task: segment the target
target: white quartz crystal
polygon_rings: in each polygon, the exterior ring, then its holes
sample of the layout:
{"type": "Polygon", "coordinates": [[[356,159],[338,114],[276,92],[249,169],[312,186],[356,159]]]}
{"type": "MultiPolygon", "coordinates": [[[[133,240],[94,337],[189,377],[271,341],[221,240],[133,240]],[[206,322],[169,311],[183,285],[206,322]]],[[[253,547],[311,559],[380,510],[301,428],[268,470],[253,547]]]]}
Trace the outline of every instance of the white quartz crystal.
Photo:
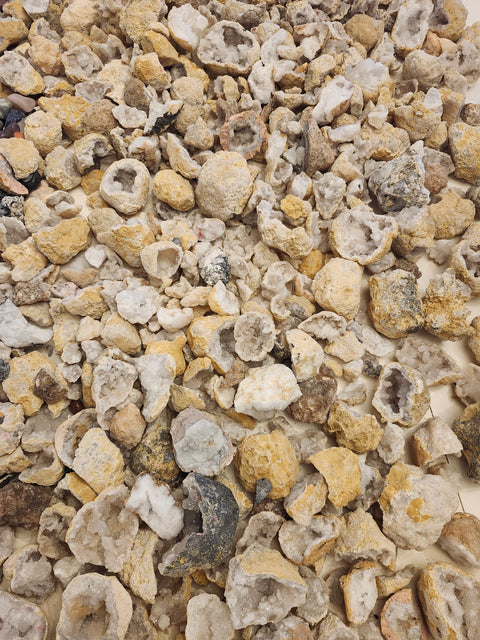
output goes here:
{"type": "Polygon", "coordinates": [[[167,485],[163,484],[158,486],[149,474],[145,474],[137,477],[129,498],[125,505],[128,509],[132,510],[161,538],[167,540],[174,538],[179,534],[183,527],[183,509],[177,505],[175,500],[172,496],[167,485]]]}

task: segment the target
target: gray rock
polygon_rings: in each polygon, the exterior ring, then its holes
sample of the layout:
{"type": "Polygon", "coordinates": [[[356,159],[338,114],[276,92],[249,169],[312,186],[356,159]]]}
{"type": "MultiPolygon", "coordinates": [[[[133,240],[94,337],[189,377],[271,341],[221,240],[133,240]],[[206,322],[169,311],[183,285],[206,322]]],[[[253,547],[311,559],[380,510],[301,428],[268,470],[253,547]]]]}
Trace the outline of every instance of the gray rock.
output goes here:
{"type": "Polygon", "coordinates": [[[399,156],[389,161],[374,171],[370,176],[368,183],[370,190],[376,195],[380,208],[387,213],[393,213],[414,205],[418,207],[428,204],[430,199],[429,191],[424,187],[425,169],[421,159],[414,151],[410,150],[399,156]]]}

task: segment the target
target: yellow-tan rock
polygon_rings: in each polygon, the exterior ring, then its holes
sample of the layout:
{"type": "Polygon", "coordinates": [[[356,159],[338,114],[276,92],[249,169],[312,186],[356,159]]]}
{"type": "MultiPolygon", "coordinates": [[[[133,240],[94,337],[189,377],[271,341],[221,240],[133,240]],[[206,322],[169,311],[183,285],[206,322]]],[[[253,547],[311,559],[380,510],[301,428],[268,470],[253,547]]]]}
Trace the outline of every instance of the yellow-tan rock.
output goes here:
{"type": "Polygon", "coordinates": [[[146,245],[151,244],[155,241],[155,236],[150,228],[142,224],[132,224],[130,225],[124,224],[97,234],[97,241],[105,244],[113,250],[125,260],[130,266],[137,267],[141,267],[141,259],[140,255],[142,250],[146,245]]]}
{"type": "Polygon", "coordinates": [[[186,343],[186,339],[183,335],[179,335],[174,340],[170,341],[166,340],[156,341],[150,342],[145,350],[145,354],[147,355],[151,353],[164,354],[169,354],[174,358],[176,366],[176,376],[180,375],[184,373],[186,366],[185,359],[183,353],[183,348],[186,343]]]}
{"type": "Polygon", "coordinates": [[[170,169],[165,169],[158,172],[155,176],[153,182],[153,191],[156,197],[178,211],[188,211],[194,207],[195,203],[195,197],[193,188],[189,181],[181,175],[170,169]]]}
{"type": "Polygon", "coordinates": [[[328,487],[328,498],[335,507],[340,507],[345,506],[358,495],[361,493],[361,474],[359,460],[356,454],[349,450],[343,447],[331,447],[315,454],[309,458],[309,461],[318,469],[325,479],[328,487]]]}
{"type": "Polygon", "coordinates": [[[122,484],[124,477],[124,459],[119,449],[110,440],[102,428],[90,428],[85,434],[79,443],[73,461],[73,470],[97,493],[111,487],[115,487],[122,484]]]}
{"type": "Polygon", "coordinates": [[[140,411],[136,405],[132,403],[128,403],[124,408],[115,413],[110,423],[110,434],[118,443],[127,448],[131,449],[139,443],[143,435],[146,425],[146,423],[142,416],[140,411]]]}
{"type": "Polygon", "coordinates": [[[475,216],[475,204],[469,199],[460,197],[456,192],[449,190],[439,194],[439,201],[428,206],[429,216],[435,223],[435,239],[447,239],[452,238],[463,233],[473,221],[475,216]]]}
{"type": "Polygon", "coordinates": [[[58,98],[53,98],[43,97],[39,99],[38,103],[41,108],[57,117],[61,121],[65,134],[72,140],[76,140],[80,138],[84,135],[84,120],[85,112],[89,105],[88,102],[79,96],[73,96],[66,94],[58,98]]]}
{"type": "Polygon", "coordinates": [[[53,227],[46,227],[35,233],[32,236],[38,249],[54,264],[64,264],[68,262],[76,255],[88,247],[89,243],[89,229],[87,221],[83,217],[64,220],[53,227]]]}
{"type": "Polygon", "coordinates": [[[333,311],[343,316],[348,320],[353,319],[359,309],[360,301],[360,293],[361,279],[363,270],[360,265],[352,261],[341,258],[333,258],[318,272],[313,281],[312,287],[312,291],[316,301],[320,306],[327,310],[333,311]]]}
{"type": "Polygon", "coordinates": [[[375,450],[383,435],[383,431],[375,416],[367,414],[361,414],[354,411],[341,401],[335,401],[331,407],[327,423],[324,426],[324,430],[329,434],[334,436],[339,446],[345,447],[359,454],[375,450]]]}
{"type": "Polygon", "coordinates": [[[140,351],[142,344],[139,334],[135,327],[129,322],[123,318],[116,312],[106,321],[101,333],[102,339],[107,346],[114,346],[118,348],[123,352],[129,355],[134,355],[140,351]]]}
{"type": "Polygon", "coordinates": [[[471,126],[464,123],[460,122],[451,125],[449,129],[449,137],[450,149],[453,161],[455,165],[455,176],[462,179],[477,185],[480,181],[480,128],[471,126]]]}
{"type": "Polygon", "coordinates": [[[102,288],[101,286],[91,286],[80,290],[76,295],[63,299],[63,304],[66,310],[72,315],[85,316],[89,316],[95,319],[100,318],[104,312],[108,310],[108,306],[101,294],[102,288]]]}
{"type": "Polygon", "coordinates": [[[299,467],[293,446],[283,432],[278,429],[269,434],[259,434],[247,436],[238,447],[234,462],[243,486],[249,491],[255,492],[257,481],[266,477],[271,483],[272,488],[268,495],[271,499],[275,499],[287,496],[295,483],[299,472],[299,467]]]}
{"type": "Polygon", "coordinates": [[[24,139],[12,137],[8,138],[0,139],[0,154],[4,156],[7,161],[10,165],[16,178],[20,180],[24,179],[37,170],[41,157],[35,146],[31,141],[24,139]]]}
{"type": "Polygon", "coordinates": [[[2,258],[13,265],[11,273],[12,278],[14,282],[27,282],[39,274],[42,269],[46,266],[48,262],[44,254],[38,250],[32,237],[30,237],[18,244],[11,244],[2,252],[2,258]]]}
{"type": "Polygon", "coordinates": [[[33,351],[25,355],[12,358],[10,362],[10,373],[7,379],[3,383],[3,388],[9,399],[13,403],[21,405],[26,416],[30,416],[36,414],[40,409],[43,403],[42,399],[33,394],[36,376],[41,369],[46,369],[53,376],[55,372],[55,367],[52,361],[46,356],[38,351],[33,351]]]}

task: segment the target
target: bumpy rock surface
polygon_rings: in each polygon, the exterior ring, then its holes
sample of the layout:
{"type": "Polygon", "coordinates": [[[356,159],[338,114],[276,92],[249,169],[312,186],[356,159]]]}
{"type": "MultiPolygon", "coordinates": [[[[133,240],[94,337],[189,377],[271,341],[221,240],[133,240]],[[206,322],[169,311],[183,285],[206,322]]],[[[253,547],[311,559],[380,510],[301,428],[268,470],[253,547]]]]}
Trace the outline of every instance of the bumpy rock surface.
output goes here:
{"type": "Polygon", "coordinates": [[[225,598],[230,610],[234,628],[242,629],[251,624],[263,624],[282,620],[293,607],[302,605],[306,601],[307,586],[294,565],[283,558],[279,552],[254,545],[250,545],[243,554],[235,557],[230,561],[225,590],[225,598]]]}
{"type": "Polygon", "coordinates": [[[419,469],[398,461],[391,469],[386,478],[385,487],[379,499],[379,503],[383,512],[383,532],[402,548],[413,548],[421,550],[437,541],[442,531],[443,526],[448,522],[458,506],[458,498],[455,490],[441,476],[426,475],[419,469]]]}

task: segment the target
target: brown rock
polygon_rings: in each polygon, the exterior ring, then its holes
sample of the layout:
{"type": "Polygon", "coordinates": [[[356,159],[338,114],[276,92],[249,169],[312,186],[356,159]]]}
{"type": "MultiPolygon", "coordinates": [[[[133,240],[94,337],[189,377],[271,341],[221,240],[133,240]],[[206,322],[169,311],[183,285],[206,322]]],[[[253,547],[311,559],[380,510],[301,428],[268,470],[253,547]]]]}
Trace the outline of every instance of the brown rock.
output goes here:
{"type": "Polygon", "coordinates": [[[29,529],[38,526],[41,514],[48,505],[52,496],[52,488],[31,484],[25,484],[17,480],[13,480],[0,488],[0,526],[21,526],[29,529]]]}
{"type": "Polygon", "coordinates": [[[466,103],[463,107],[460,113],[460,117],[463,122],[468,125],[473,126],[480,126],[480,104],[472,103],[466,103]]]}
{"type": "Polygon", "coordinates": [[[288,410],[290,414],[294,419],[309,423],[314,422],[318,424],[323,424],[327,418],[331,406],[335,399],[337,387],[337,383],[335,379],[327,376],[317,376],[299,384],[302,395],[300,398],[289,405],[288,410]]]}
{"type": "Polygon", "coordinates": [[[304,170],[307,175],[311,176],[317,171],[324,171],[332,165],[335,159],[335,154],[325,138],[322,132],[313,118],[310,118],[305,126],[303,137],[305,149],[304,164],[304,170]]]}
{"type": "Polygon", "coordinates": [[[456,277],[454,272],[450,267],[442,273],[431,278],[422,301],[423,312],[425,319],[425,329],[430,333],[444,340],[459,340],[473,335],[474,331],[467,321],[469,312],[465,304],[471,297],[471,289],[456,277]]]}
{"type": "Polygon", "coordinates": [[[351,37],[365,47],[367,51],[373,48],[378,41],[382,37],[384,30],[384,23],[380,20],[375,19],[366,14],[359,13],[352,16],[345,24],[345,30],[351,37]]]}
{"type": "Polygon", "coordinates": [[[54,404],[67,397],[67,389],[57,382],[53,376],[45,369],[40,369],[35,378],[33,390],[34,394],[43,400],[48,404],[54,404]]]}
{"type": "Polygon", "coordinates": [[[460,416],[455,420],[452,426],[452,430],[459,439],[463,446],[463,453],[468,463],[468,476],[475,482],[480,483],[480,403],[468,405],[460,416]]]}
{"type": "Polygon", "coordinates": [[[430,19],[431,30],[441,38],[447,38],[456,42],[462,36],[465,28],[467,16],[467,10],[461,0],[443,0],[443,2],[437,6],[430,19]]]}

